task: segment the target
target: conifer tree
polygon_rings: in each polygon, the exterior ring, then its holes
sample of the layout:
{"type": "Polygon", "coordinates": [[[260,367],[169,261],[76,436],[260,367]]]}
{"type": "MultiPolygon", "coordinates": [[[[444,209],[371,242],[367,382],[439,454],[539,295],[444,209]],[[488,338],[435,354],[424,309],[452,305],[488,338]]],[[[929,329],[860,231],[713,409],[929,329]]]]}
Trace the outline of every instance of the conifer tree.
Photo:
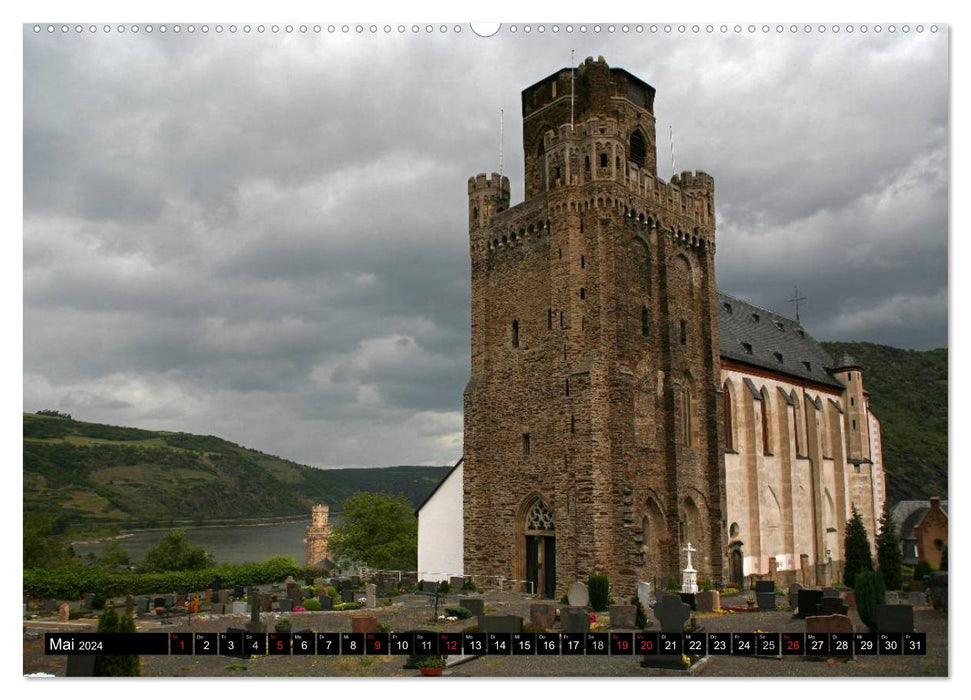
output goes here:
{"type": "Polygon", "coordinates": [[[877,538],[877,547],[878,565],[887,589],[892,590],[899,590],[902,586],[902,555],[900,543],[896,531],[896,525],[888,503],[885,501],[880,521],[880,533],[877,538]]]}
{"type": "Polygon", "coordinates": [[[846,525],[844,544],[845,562],[843,581],[847,587],[853,587],[857,574],[863,571],[873,571],[873,564],[869,541],[861,516],[854,503],[852,510],[852,516],[846,525]]]}

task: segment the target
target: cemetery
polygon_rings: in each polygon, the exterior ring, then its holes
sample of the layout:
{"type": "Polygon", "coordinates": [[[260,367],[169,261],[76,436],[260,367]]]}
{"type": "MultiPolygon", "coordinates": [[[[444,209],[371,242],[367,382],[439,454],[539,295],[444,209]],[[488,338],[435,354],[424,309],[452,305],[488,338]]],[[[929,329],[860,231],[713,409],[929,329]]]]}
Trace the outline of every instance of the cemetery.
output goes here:
{"type": "MultiPolygon", "coordinates": [[[[564,599],[555,601],[495,587],[481,587],[460,577],[443,583],[414,580],[416,576],[378,572],[368,575],[284,580],[259,586],[208,587],[200,591],[184,589],[149,595],[128,595],[99,600],[91,593],[72,601],[24,599],[24,673],[48,672],[63,676],[73,668],[65,656],[44,656],[42,647],[43,633],[57,630],[94,631],[103,607],[132,613],[137,632],[431,632],[499,634],[559,632],[569,634],[648,631],[668,634],[868,632],[851,590],[836,588],[813,589],[796,583],[783,590],[770,580],[757,581],[753,590],[715,589],[686,571],[680,592],[655,592],[649,583],[641,582],[635,595],[625,599],[597,580],[572,582],[564,599]]],[[[224,656],[141,656],[142,676],[326,675],[339,676],[551,676],[732,675],[839,676],[947,675],[947,614],[924,594],[890,592],[876,609],[876,629],[892,634],[926,633],[926,656],[840,656],[724,655],[696,653],[641,655],[569,656],[462,654],[433,657],[392,655],[340,656],[255,655],[243,659],[224,656]]]]}

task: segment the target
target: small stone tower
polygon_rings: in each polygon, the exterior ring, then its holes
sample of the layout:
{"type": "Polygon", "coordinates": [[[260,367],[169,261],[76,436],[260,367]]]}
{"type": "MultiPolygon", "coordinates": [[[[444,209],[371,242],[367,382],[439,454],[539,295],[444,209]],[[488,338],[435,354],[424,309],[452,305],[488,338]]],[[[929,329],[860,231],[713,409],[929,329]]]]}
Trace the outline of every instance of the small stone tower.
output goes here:
{"type": "Polygon", "coordinates": [[[328,525],[329,507],[324,504],[318,504],[312,508],[312,524],[306,531],[306,566],[310,567],[319,565],[324,560],[329,556],[328,543],[332,528],[328,525]]]}
{"type": "Polygon", "coordinates": [[[469,179],[469,228],[472,287],[472,373],[465,392],[464,453],[464,558],[465,574],[504,577],[550,598],[593,572],[606,572],[618,590],[633,593],[636,580],[662,580],[679,574],[688,540],[698,552],[694,561],[701,577],[723,576],[724,463],[720,450],[718,325],[714,265],[715,242],[714,179],[703,172],[684,172],[667,182],[657,176],[654,88],[624,70],[609,67],[603,58],[585,60],[574,72],[566,67],[522,91],[525,202],[509,207],[509,179],[481,174],[469,179]]]}

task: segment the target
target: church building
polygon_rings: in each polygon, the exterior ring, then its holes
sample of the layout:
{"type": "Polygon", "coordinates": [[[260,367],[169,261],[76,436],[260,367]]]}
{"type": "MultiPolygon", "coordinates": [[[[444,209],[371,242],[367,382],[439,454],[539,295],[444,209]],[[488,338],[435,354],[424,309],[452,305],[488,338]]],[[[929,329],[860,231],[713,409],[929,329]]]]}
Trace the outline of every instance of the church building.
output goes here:
{"type": "Polygon", "coordinates": [[[798,322],[717,292],[714,179],[703,171],[683,172],[667,182],[658,176],[653,87],[623,69],[609,67],[602,57],[550,75],[522,92],[525,201],[510,207],[510,180],[497,174],[474,176],[468,183],[472,298],[471,375],[464,394],[464,445],[459,488],[440,489],[420,509],[453,509],[462,527],[419,530],[419,570],[432,554],[462,571],[421,571],[424,579],[458,575],[502,579],[546,597],[559,596],[571,582],[604,571],[622,596],[634,593],[637,581],[679,580],[689,541],[699,579],[740,583],[753,575],[814,585],[838,581],[843,557],[843,529],[854,505],[862,514],[872,541],[884,497],[879,423],[868,407],[861,366],[848,356],[834,361],[798,322]]]}

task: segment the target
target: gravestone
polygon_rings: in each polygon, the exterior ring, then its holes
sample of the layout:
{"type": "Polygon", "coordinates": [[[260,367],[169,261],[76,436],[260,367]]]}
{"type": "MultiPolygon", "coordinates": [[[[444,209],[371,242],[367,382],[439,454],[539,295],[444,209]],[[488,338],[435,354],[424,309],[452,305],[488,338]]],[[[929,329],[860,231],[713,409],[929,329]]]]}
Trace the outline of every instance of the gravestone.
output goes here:
{"type": "Polygon", "coordinates": [[[245,627],[247,631],[258,634],[266,632],[266,625],[262,623],[260,614],[261,610],[261,597],[267,603],[271,604],[270,596],[261,596],[255,589],[251,589],[250,601],[250,620],[245,627]]]}
{"type": "Polygon", "coordinates": [[[377,589],[376,585],[372,583],[368,583],[365,587],[366,595],[366,608],[373,608],[377,607],[377,589]]]}
{"type": "Polygon", "coordinates": [[[289,598],[281,598],[278,602],[280,612],[292,612],[293,606],[293,600],[289,598]]]}
{"type": "Polygon", "coordinates": [[[318,597],[322,610],[327,611],[332,610],[333,606],[333,599],[326,595],[322,595],[318,597]]]}
{"type": "Polygon", "coordinates": [[[347,603],[355,601],[355,596],[353,591],[349,588],[345,588],[341,590],[341,598],[342,602],[347,603]]]}
{"type": "MultiPolygon", "coordinates": [[[[561,608],[560,616],[562,631],[566,633],[585,633],[589,631],[590,622],[588,613],[585,607],[577,607],[570,606],[561,608]]],[[[479,617],[480,621],[485,618],[479,617]]]]}
{"type": "Polygon", "coordinates": [[[211,602],[213,599],[213,589],[211,588],[207,588],[204,592],[203,596],[205,600],[211,602]]]}
{"type": "Polygon", "coordinates": [[[147,614],[150,608],[152,602],[150,596],[138,596],[136,599],[136,610],[137,614],[147,614]]]}
{"type": "Polygon", "coordinates": [[[94,608],[93,602],[94,603],[95,593],[85,593],[82,597],[83,605],[84,610],[93,610],[94,608]]]}
{"type": "Polygon", "coordinates": [[[581,582],[577,581],[570,585],[567,595],[570,606],[577,607],[581,607],[585,608],[589,603],[589,594],[586,586],[581,582]]]}
{"type": "Polygon", "coordinates": [[[288,575],[284,580],[284,584],[288,586],[294,583],[295,581],[294,577],[292,575],[288,575]]]}
{"type": "MultiPolygon", "coordinates": [[[[43,599],[39,604],[41,612],[46,613],[53,613],[59,611],[59,601],[52,599],[43,599]]],[[[81,605],[83,608],[83,603],[81,605]]]]}
{"type": "Polygon", "coordinates": [[[217,575],[213,580],[209,587],[214,590],[218,590],[223,588],[223,582],[222,577],[217,575]]]}
{"type": "Polygon", "coordinates": [[[462,576],[452,576],[449,580],[449,586],[452,591],[457,591],[462,590],[465,583],[465,578],[462,576]]]}
{"type": "Polygon", "coordinates": [[[899,591],[886,591],[885,596],[885,603],[891,605],[898,605],[900,602],[899,591]]]}
{"type": "Polygon", "coordinates": [[[273,608],[273,599],[268,595],[261,595],[257,594],[260,601],[261,612],[271,612],[273,608]]]}
{"type": "Polygon", "coordinates": [[[238,615],[242,614],[246,614],[247,610],[247,605],[245,601],[238,600],[232,602],[231,607],[231,614],[238,615]]]}
{"type": "Polygon", "coordinates": [[[854,633],[852,622],[848,616],[837,614],[825,616],[812,616],[806,618],[806,633],[854,633]]]}
{"type": "MultiPolygon", "coordinates": [[[[310,577],[306,577],[305,580],[305,586],[309,587],[314,585],[314,578],[310,577]]],[[[307,597],[311,597],[313,596],[309,596],[307,597]]]]}
{"type": "Polygon", "coordinates": [[[472,613],[472,616],[480,616],[484,615],[484,601],[482,598],[470,597],[458,597],[458,605],[467,609],[472,613]]]}
{"type": "Polygon", "coordinates": [[[314,597],[314,590],[310,587],[306,587],[302,589],[302,599],[309,599],[314,597]]]}
{"type": "Polygon", "coordinates": [[[877,607],[876,624],[879,632],[896,633],[905,633],[914,631],[914,608],[910,605],[888,605],[884,604],[877,607]]]}
{"type": "Polygon", "coordinates": [[[823,616],[836,614],[841,615],[848,615],[848,606],[843,602],[841,598],[835,597],[823,597],[821,603],[818,608],[818,614],[823,616]]]}
{"type": "Polygon", "coordinates": [[[697,612],[711,612],[721,608],[720,599],[720,593],[716,590],[704,591],[697,594],[697,612]]]}
{"type": "Polygon", "coordinates": [[[439,585],[438,581],[422,581],[422,592],[428,594],[433,594],[437,592],[439,585]]]}
{"type": "Polygon", "coordinates": [[[94,677],[94,665],[98,655],[78,655],[68,655],[67,660],[66,677],[94,677]]]}
{"type": "Polygon", "coordinates": [[[163,597],[155,597],[152,602],[152,606],[156,608],[162,607],[166,607],[166,599],[163,597]]]}
{"type": "Polygon", "coordinates": [[[690,606],[684,603],[678,595],[664,594],[658,601],[653,610],[654,615],[661,625],[661,631],[679,633],[683,632],[684,625],[690,617],[690,606]]]}
{"type": "Polygon", "coordinates": [[[234,598],[238,599],[243,598],[245,594],[243,586],[235,586],[232,594],[234,598]]]}
{"type": "Polygon", "coordinates": [[[223,604],[226,604],[230,602],[230,596],[232,591],[225,589],[221,589],[217,591],[216,602],[223,604]]]}
{"type": "Polygon", "coordinates": [[[818,607],[822,601],[823,595],[821,590],[811,589],[803,589],[798,592],[798,610],[794,617],[801,618],[805,618],[817,615],[818,607]]]}
{"type": "Polygon", "coordinates": [[[303,600],[303,591],[302,587],[294,583],[287,584],[286,596],[292,600],[303,600]]]}
{"type": "Polygon", "coordinates": [[[928,604],[926,592],[920,591],[910,591],[908,597],[911,605],[917,607],[926,607],[928,604]]]}
{"type": "Polygon", "coordinates": [[[65,622],[70,621],[70,607],[67,602],[60,604],[58,616],[58,621],[65,622]]]}
{"type": "Polygon", "coordinates": [[[176,597],[175,604],[177,606],[185,606],[188,597],[187,594],[180,594],[176,597]]]}
{"type": "Polygon", "coordinates": [[[354,575],[349,577],[349,582],[352,588],[356,588],[360,587],[361,583],[360,576],[354,575]]]}
{"type": "Polygon", "coordinates": [[[645,610],[650,608],[651,596],[651,586],[650,582],[640,581],[637,584],[637,597],[645,609],[645,610]]]}
{"type": "Polygon", "coordinates": [[[840,597],[840,592],[838,589],[825,587],[821,590],[823,590],[823,597],[840,597]]]}
{"type": "Polygon", "coordinates": [[[397,590],[398,584],[397,578],[393,575],[385,574],[380,574],[375,577],[375,583],[377,587],[377,594],[382,595],[393,592],[397,590]]]}
{"type": "Polygon", "coordinates": [[[755,589],[756,593],[774,593],[775,589],[775,583],[770,580],[758,580],[755,584],[755,589]]]}
{"type": "Polygon", "coordinates": [[[802,584],[794,583],[789,586],[788,593],[788,599],[790,608],[794,610],[797,608],[798,602],[798,592],[804,588],[802,584]]]}
{"type": "MultiPolygon", "coordinates": [[[[555,622],[556,614],[556,608],[553,604],[545,603],[532,603],[529,608],[529,620],[531,625],[542,630],[551,630],[555,622]]],[[[478,615],[482,615],[481,611],[478,615]]]]}
{"type": "Polygon", "coordinates": [[[518,633],[522,632],[522,626],[523,618],[511,615],[487,615],[478,617],[478,631],[484,633],[518,633]]]}
{"type": "Polygon", "coordinates": [[[611,605],[608,609],[611,629],[636,629],[636,618],[637,608],[633,605],[611,605]]]}
{"type": "Polygon", "coordinates": [[[404,587],[413,589],[417,584],[418,579],[417,572],[404,572],[401,576],[401,583],[404,587]]]}
{"type": "Polygon", "coordinates": [[[364,615],[351,616],[352,633],[374,633],[378,632],[378,621],[376,616],[364,615]]]}
{"type": "Polygon", "coordinates": [[[691,610],[696,611],[697,607],[696,593],[688,593],[682,592],[677,594],[685,604],[687,604],[691,610]]]}
{"type": "Polygon", "coordinates": [[[211,603],[209,611],[211,615],[220,615],[225,614],[227,605],[218,603],[211,603]]]}
{"type": "Polygon", "coordinates": [[[776,596],[774,592],[756,592],[757,605],[760,611],[776,610],[776,596]]]}
{"type": "Polygon", "coordinates": [[[176,594],[167,594],[164,596],[165,600],[164,606],[168,608],[175,606],[177,597],[176,594]]]}

